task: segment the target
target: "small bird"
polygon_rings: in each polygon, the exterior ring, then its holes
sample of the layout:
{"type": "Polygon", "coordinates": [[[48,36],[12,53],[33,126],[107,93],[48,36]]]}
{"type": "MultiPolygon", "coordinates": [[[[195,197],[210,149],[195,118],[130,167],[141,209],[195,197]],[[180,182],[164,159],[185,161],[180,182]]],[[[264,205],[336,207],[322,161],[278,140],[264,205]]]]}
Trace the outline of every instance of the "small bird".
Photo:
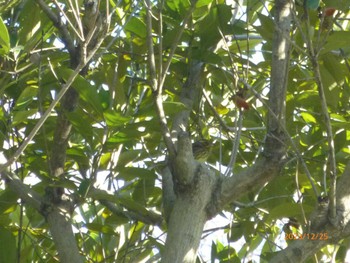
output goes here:
{"type": "Polygon", "coordinates": [[[211,151],[213,144],[211,141],[203,139],[202,139],[192,143],[192,150],[195,161],[196,160],[200,162],[204,162],[207,160],[211,153],[211,151]]]}
{"type": "Polygon", "coordinates": [[[231,98],[232,100],[239,109],[243,108],[245,110],[249,110],[250,106],[249,105],[244,98],[243,98],[238,95],[233,95],[231,98]]]}
{"type": "Polygon", "coordinates": [[[249,105],[246,101],[245,99],[247,91],[247,89],[245,88],[239,88],[237,92],[231,98],[231,99],[234,103],[239,109],[243,108],[245,110],[249,110],[250,106],[249,105]]]}
{"type": "Polygon", "coordinates": [[[321,25],[320,26],[322,31],[327,31],[332,29],[333,28],[333,24],[334,20],[333,16],[336,10],[337,9],[330,7],[326,7],[328,8],[324,8],[324,9],[321,13],[320,11],[319,17],[321,21],[321,25]]]}

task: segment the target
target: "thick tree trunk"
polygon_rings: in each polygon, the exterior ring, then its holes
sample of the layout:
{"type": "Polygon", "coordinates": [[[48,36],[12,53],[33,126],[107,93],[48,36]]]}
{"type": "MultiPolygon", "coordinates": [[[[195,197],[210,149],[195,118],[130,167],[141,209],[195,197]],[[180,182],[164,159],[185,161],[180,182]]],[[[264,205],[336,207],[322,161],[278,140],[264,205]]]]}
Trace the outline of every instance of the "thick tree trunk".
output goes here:
{"type": "Polygon", "coordinates": [[[68,263],[75,262],[77,263],[84,262],[82,256],[76,251],[79,251],[73,231],[72,232],[71,220],[68,215],[68,214],[63,211],[55,210],[48,215],[47,219],[52,237],[55,242],[59,256],[60,262],[63,263],[68,263]]]}
{"type": "Polygon", "coordinates": [[[193,184],[189,186],[183,191],[179,192],[169,219],[168,230],[165,253],[162,258],[162,262],[181,263],[185,262],[187,263],[196,262],[197,255],[197,251],[201,237],[204,225],[208,218],[207,211],[207,206],[212,197],[212,193],[217,180],[204,164],[200,164],[196,170],[193,184]]]}

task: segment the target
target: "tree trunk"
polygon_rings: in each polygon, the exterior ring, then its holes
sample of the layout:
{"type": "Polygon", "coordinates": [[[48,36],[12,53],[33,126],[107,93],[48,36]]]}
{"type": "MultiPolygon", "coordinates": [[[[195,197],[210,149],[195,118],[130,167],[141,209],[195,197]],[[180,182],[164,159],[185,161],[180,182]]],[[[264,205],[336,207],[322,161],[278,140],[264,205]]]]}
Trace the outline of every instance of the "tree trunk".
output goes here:
{"type": "Polygon", "coordinates": [[[55,242],[59,256],[60,262],[63,263],[69,263],[74,262],[78,263],[80,262],[84,262],[82,257],[79,253],[79,249],[76,242],[74,234],[72,230],[71,221],[68,214],[63,211],[55,210],[48,214],[47,219],[52,237],[55,242]]]}
{"type": "Polygon", "coordinates": [[[213,190],[217,180],[214,174],[209,171],[207,166],[203,164],[197,165],[197,167],[193,184],[189,186],[184,190],[179,192],[170,216],[170,220],[168,226],[168,231],[164,254],[162,258],[162,262],[181,263],[185,262],[187,263],[196,262],[198,248],[205,222],[207,221],[208,217],[206,208],[211,199],[213,190]]]}

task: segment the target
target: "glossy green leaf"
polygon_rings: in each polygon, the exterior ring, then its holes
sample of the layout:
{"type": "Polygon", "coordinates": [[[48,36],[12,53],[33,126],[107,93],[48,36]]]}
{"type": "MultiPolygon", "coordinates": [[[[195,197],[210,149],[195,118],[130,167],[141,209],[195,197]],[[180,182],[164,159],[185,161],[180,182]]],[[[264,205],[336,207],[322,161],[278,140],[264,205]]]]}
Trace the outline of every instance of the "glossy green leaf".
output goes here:
{"type": "Polygon", "coordinates": [[[156,179],[156,175],[151,171],[147,169],[132,167],[127,167],[123,168],[119,169],[119,173],[118,178],[119,176],[122,178],[127,181],[130,181],[137,178],[148,180],[156,179]]]}
{"type": "Polygon", "coordinates": [[[146,26],[144,22],[141,20],[135,17],[132,17],[129,21],[125,26],[125,30],[130,32],[141,38],[145,38],[147,34],[146,30],[146,26]]]}
{"type": "Polygon", "coordinates": [[[307,124],[308,123],[317,123],[317,121],[313,115],[307,112],[303,112],[302,111],[301,116],[307,124]]]}
{"type": "Polygon", "coordinates": [[[267,16],[260,13],[258,13],[258,15],[261,25],[259,26],[255,26],[255,28],[259,34],[263,37],[264,40],[269,40],[271,41],[273,37],[274,28],[275,26],[273,21],[272,18],[267,16]]]}
{"type": "Polygon", "coordinates": [[[32,109],[30,110],[22,111],[18,111],[14,113],[14,115],[12,125],[15,126],[19,124],[27,123],[29,117],[32,117],[37,114],[37,110],[36,109],[32,109]]]}
{"type": "Polygon", "coordinates": [[[9,230],[4,228],[5,227],[0,227],[0,241],[2,245],[0,247],[0,262],[16,262],[17,256],[16,243],[16,239],[13,233],[9,230]]]}
{"type": "Polygon", "coordinates": [[[112,111],[106,111],[102,114],[104,114],[104,117],[108,126],[114,127],[118,127],[123,125],[127,123],[130,119],[129,117],[124,116],[119,113],[112,111]]]}
{"type": "Polygon", "coordinates": [[[321,54],[324,54],[329,52],[330,51],[335,50],[339,50],[339,48],[347,48],[350,40],[350,31],[336,31],[329,35],[325,44],[321,50],[321,54]]]}
{"type": "Polygon", "coordinates": [[[0,16],[0,55],[4,55],[8,54],[8,53],[10,49],[10,40],[8,31],[6,26],[4,23],[4,22],[0,16]]]}
{"type": "MultiPolygon", "coordinates": [[[[103,112],[103,108],[97,92],[97,88],[89,83],[87,80],[80,75],[78,75],[74,81],[72,85],[73,88],[76,89],[79,94],[80,98],[81,98],[87,103],[92,106],[92,107],[96,112],[100,114],[103,112]]],[[[73,70],[66,68],[62,67],[64,68],[58,68],[57,70],[57,74],[59,74],[61,78],[65,81],[73,74],[73,70]]]]}
{"type": "Polygon", "coordinates": [[[38,88],[35,86],[28,86],[30,87],[26,87],[20,95],[16,103],[16,109],[20,110],[21,109],[25,108],[27,106],[37,97],[38,93],[38,88]]]}
{"type": "Polygon", "coordinates": [[[183,110],[186,110],[186,106],[183,103],[179,102],[169,102],[167,101],[163,103],[164,109],[167,114],[172,115],[179,112],[183,110]]]}

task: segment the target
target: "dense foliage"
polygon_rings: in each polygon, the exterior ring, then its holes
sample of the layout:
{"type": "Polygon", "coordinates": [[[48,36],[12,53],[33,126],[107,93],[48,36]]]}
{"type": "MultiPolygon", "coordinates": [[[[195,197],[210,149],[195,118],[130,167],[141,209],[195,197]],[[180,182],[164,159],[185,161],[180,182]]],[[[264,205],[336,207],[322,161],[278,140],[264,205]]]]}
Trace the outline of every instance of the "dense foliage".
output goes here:
{"type": "MultiPolygon", "coordinates": [[[[162,181],[161,174],[167,154],[151,81],[164,82],[162,97],[168,128],[172,126],[176,114],[189,108],[180,98],[185,89],[194,64],[203,63],[203,68],[196,81],[202,90],[190,110],[188,130],[193,140],[211,139],[214,143],[207,162],[216,173],[230,175],[242,171],[254,163],[263,150],[266,134],[271,66],[271,53],[275,27],[273,18],[275,9],[273,1],[225,1],[199,0],[194,3],[184,0],[152,1],[152,38],[157,74],[153,74],[149,64],[150,46],[148,40],[147,3],[135,1],[101,1],[99,8],[104,18],[110,17],[110,25],[101,45],[97,50],[84,74],[78,75],[71,85],[79,93],[79,103],[63,113],[72,125],[64,158],[64,176],[52,177],[52,158],[56,158],[54,139],[58,120],[63,108],[61,101],[49,114],[42,126],[18,157],[16,152],[50,106],[74,72],[65,36],[39,4],[43,2],[55,14],[59,15],[74,45],[78,46],[81,37],[79,23],[84,13],[83,1],[49,1],[14,0],[0,3],[0,144],[4,166],[0,171],[16,175],[44,199],[48,194],[47,188],[61,188],[74,204],[72,223],[78,248],[87,262],[155,262],[161,259],[167,225],[162,213],[162,181]],[[237,93],[249,103],[249,109],[241,110],[236,100],[237,93]]],[[[349,21],[349,1],[325,1],[321,2],[321,10],[308,10],[307,15],[302,3],[295,3],[292,30],[290,37],[291,44],[286,100],[286,146],[288,150],[288,159],[280,175],[264,186],[247,193],[237,201],[226,206],[221,216],[226,216],[223,242],[213,240],[210,257],[211,262],[243,262],[256,255],[267,262],[271,256],[294,240],[284,240],[287,234],[303,233],[308,227],[310,215],[317,205],[317,196],[328,196],[331,153],[334,149],[337,175],[342,174],[349,159],[350,148],[349,21]],[[335,146],[330,145],[319,87],[318,80],[322,82],[335,146]],[[318,12],[325,13],[325,7],[334,7],[336,12],[326,19],[318,12]]],[[[0,192],[0,250],[0,262],[58,262],[57,253],[43,209],[39,211],[20,199],[18,194],[6,186],[5,179],[0,192]]],[[[350,239],[344,239],[335,246],[327,246],[315,256],[326,261],[335,258],[335,262],[343,262],[350,239]]],[[[209,253],[199,252],[207,258],[209,253]]]]}

